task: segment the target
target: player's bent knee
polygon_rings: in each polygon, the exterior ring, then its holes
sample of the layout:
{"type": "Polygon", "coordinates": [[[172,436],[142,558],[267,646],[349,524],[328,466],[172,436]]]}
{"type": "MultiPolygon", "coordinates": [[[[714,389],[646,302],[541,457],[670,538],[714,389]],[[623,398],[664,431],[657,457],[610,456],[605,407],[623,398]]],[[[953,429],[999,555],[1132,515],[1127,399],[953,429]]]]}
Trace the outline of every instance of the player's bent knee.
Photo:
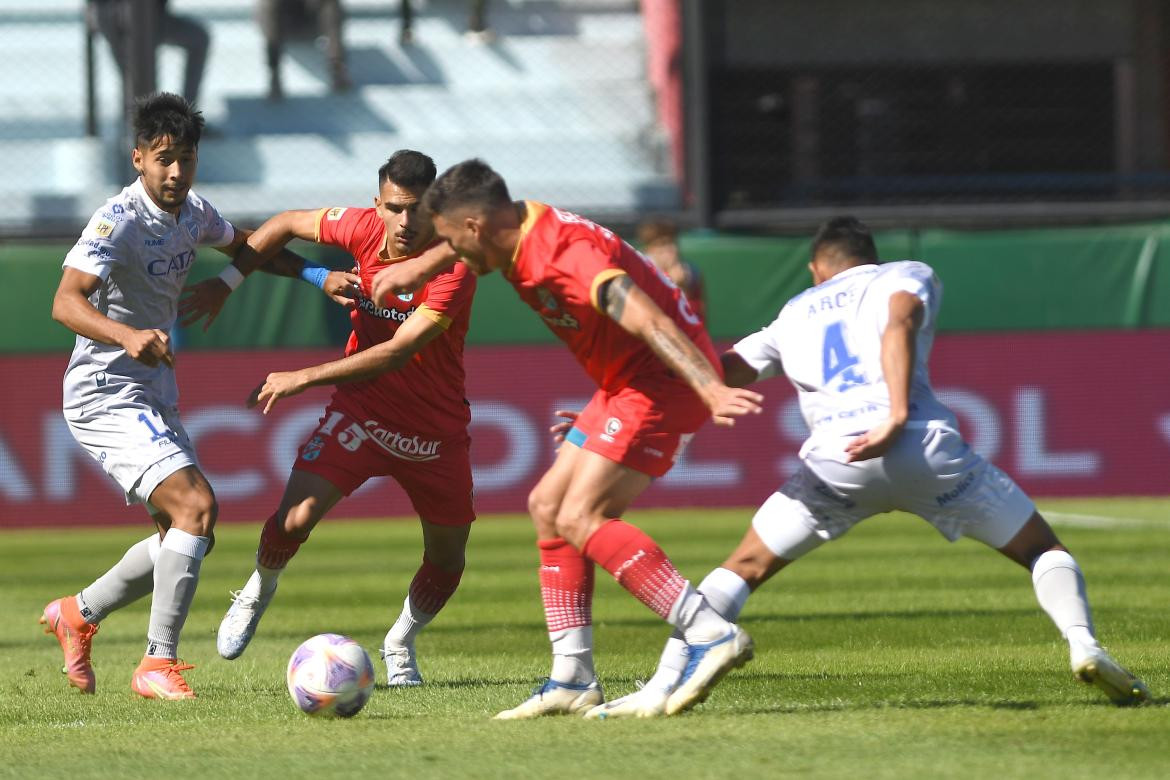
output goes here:
{"type": "Polygon", "coordinates": [[[555,521],[559,508],[559,502],[551,499],[538,488],[530,492],[528,499],[528,511],[535,523],[552,525],[555,521]]]}

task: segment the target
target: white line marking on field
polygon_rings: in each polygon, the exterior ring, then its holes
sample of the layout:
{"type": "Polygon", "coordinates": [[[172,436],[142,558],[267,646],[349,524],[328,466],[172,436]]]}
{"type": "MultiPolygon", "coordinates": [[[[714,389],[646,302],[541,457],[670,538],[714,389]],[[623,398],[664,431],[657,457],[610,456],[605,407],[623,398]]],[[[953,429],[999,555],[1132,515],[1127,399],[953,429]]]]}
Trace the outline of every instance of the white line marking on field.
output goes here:
{"type": "Polygon", "coordinates": [[[1076,527],[1095,528],[1139,528],[1166,527],[1166,523],[1134,518],[1105,516],[1088,514],[1042,511],[1042,515],[1056,525],[1076,527]]]}

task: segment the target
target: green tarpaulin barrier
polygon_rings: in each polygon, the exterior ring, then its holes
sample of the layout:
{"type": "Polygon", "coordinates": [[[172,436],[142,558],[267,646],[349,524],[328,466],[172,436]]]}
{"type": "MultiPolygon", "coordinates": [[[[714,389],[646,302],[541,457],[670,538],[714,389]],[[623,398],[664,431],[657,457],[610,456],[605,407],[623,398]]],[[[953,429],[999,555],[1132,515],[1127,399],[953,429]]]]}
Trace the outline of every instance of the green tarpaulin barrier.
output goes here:
{"type": "MultiPolygon", "coordinates": [[[[882,259],[919,259],[932,264],[945,284],[946,300],[939,328],[945,331],[970,331],[1170,327],[1170,222],[1114,226],[998,231],[885,231],[876,236],[882,259]]],[[[808,239],[697,232],[682,237],[683,255],[705,274],[709,330],[717,340],[734,339],[771,322],[783,302],[808,286],[808,239]]],[[[189,330],[178,335],[182,344],[192,349],[321,347],[342,345],[348,330],[347,314],[306,283],[267,276],[250,280],[232,295],[211,331],[189,330]]],[[[69,351],[73,336],[50,319],[50,306],[68,244],[0,244],[0,266],[7,283],[0,287],[0,352],[69,351]]],[[[468,343],[491,344],[548,343],[555,339],[497,273],[480,280],[468,343]]],[[[337,268],[348,267],[347,256],[329,248],[299,243],[297,251],[337,268]]],[[[190,276],[194,281],[215,274],[227,259],[215,251],[203,251],[190,276]]]]}

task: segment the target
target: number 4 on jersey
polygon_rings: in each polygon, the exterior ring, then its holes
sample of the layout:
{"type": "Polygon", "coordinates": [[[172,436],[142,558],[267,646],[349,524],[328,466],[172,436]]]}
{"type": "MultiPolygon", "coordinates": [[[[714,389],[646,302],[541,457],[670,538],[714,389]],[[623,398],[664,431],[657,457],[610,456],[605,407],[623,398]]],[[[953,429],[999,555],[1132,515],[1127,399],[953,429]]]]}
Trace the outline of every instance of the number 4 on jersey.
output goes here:
{"type": "Polygon", "coordinates": [[[864,375],[855,370],[855,366],[860,362],[857,356],[849,352],[844,335],[844,323],[836,322],[826,327],[822,354],[823,372],[823,385],[828,385],[835,377],[839,377],[840,383],[836,391],[843,392],[866,381],[864,375]]]}

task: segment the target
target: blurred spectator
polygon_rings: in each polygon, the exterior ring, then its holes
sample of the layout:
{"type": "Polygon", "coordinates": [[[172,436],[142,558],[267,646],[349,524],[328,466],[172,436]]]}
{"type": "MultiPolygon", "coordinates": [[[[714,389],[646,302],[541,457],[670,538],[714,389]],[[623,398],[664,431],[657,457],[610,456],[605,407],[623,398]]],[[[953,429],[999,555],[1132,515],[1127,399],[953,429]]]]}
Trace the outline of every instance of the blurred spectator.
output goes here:
{"type": "MultiPolygon", "coordinates": [[[[193,18],[174,14],[167,8],[167,0],[157,0],[156,38],[155,45],[172,45],[184,49],[186,56],[182,94],[190,103],[197,104],[211,37],[206,28],[193,18]]],[[[128,37],[136,27],[133,15],[133,3],[128,0],[88,0],[93,10],[92,18],[97,28],[108,43],[119,70],[125,80],[128,65],[127,58],[128,37]]],[[[137,96],[130,95],[130,100],[137,96]]]]}
{"type": "Polygon", "coordinates": [[[644,221],[637,227],[637,239],[643,253],[677,286],[682,289],[696,314],[705,320],[705,295],[701,273],[696,267],[682,259],[678,243],[678,227],[673,221],[665,218],[652,218],[644,221]]]}
{"type": "Polygon", "coordinates": [[[269,99],[280,100],[284,95],[280,68],[285,42],[291,39],[315,38],[318,33],[325,38],[332,87],[334,91],[346,91],[352,86],[346,62],[346,54],[342,30],[344,15],[340,0],[259,0],[259,23],[266,39],[267,59],[270,74],[269,99]]]}
{"type": "MultiPolygon", "coordinates": [[[[467,30],[467,36],[482,41],[489,41],[494,37],[493,33],[487,26],[486,18],[487,8],[487,0],[470,0],[470,6],[467,30]]],[[[413,28],[414,12],[411,0],[401,0],[400,13],[401,17],[400,40],[401,45],[409,45],[413,43],[413,28]]]]}

